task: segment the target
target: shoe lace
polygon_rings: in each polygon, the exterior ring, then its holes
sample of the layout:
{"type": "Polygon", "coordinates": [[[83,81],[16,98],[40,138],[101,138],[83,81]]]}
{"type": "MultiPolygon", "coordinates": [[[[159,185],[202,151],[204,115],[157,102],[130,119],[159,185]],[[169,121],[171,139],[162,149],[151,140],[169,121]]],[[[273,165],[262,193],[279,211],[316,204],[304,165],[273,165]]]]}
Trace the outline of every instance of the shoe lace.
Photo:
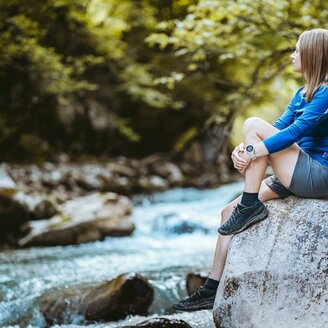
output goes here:
{"type": "Polygon", "coordinates": [[[234,222],[239,214],[240,214],[240,209],[236,204],[233,208],[233,211],[231,217],[231,222],[234,222]]]}
{"type": "Polygon", "coordinates": [[[205,287],[201,286],[198,288],[197,288],[193,295],[197,295],[200,296],[201,294],[201,290],[205,287]]]}

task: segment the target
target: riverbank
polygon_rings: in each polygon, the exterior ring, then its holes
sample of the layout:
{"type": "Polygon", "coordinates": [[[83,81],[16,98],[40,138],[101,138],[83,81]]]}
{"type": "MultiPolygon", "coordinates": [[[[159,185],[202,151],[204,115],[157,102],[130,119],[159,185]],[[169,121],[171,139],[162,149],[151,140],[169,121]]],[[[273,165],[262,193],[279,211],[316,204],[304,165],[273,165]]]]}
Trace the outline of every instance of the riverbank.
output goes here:
{"type": "Polygon", "coordinates": [[[220,171],[213,165],[209,166],[202,163],[201,159],[194,159],[194,162],[188,161],[179,162],[171,160],[164,156],[158,155],[153,155],[140,159],[127,158],[123,156],[109,159],[74,161],[69,159],[66,155],[58,156],[57,162],[45,162],[37,164],[15,164],[3,163],[0,168],[6,170],[9,175],[16,183],[21,190],[29,193],[36,192],[54,193],[52,192],[64,193],[68,196],[81,195],[91,191],[107,191],[116,192],[126,195],[131,195],[139,193],[150,193],[158,191],[162,191],[176,187],[194,187],[202,189],[216,187],[223,183],[227,183],[231,181],[231,177],[229,173],[220,171]]]}
{"type": "MultiPolygon", "coordinates": [[[[64,245],[103,239],[108,235],[125,236],[132,233],[134,229],[132,222],[126,221],[126,217],[132,210],[132,204],[128,205],[126,200],[122,195],[141,199],[146,195],[179,187],[193,187],[200,189],[216,187],[223,183],[234,181],[237,177],[209,168],[196,162],[174,162],[160,155],[154,155],[141,159],[129,159],[125,157],[98,161],[87,161],[73,162],[67,156],[61,155],[56,162],[46,162],[38,164],[15,164],[3,163],[0,167],[0,224],[1,228],[0,239],[1,249],[31,245],[50,245],[48,241],[44,242],[25,243],[20,240],[33,230],[40,231],[40,227],[50,226],[52,233],[55,227],[65,227],[64,223],[71,226],[70,235],[62,241],[62,235],[55,237],[53,233],[46,240],[52,239],[54,245],[64,245]],[[83,209],[83,213],[90,213],[78,218],[74,214],[84,204],[91,201],[100,208],[107,207],[106,214],[94,215],[97,207],[92,210],[87,206],[83,209]],[[91,234],[81,236],[81,221],[87,220],[97,220],[96,227],[91,234]],[[108,206],[109,198],[112,205],[116,204],[116,208],[125,203],[118,220],[113,227],[113,206],[108,206]],[[111,219],[111,228],[99,228],[99,222],[103,223],[104,219],[111,219]],[[79,227],[79,233],[68,221],[73,222],[73,217],[79,227]],[[72,228],[75,232],[72,237],[72,228]]],[[[83,225],[83,230],[90,230],[90,226],[83,225]]],[[[43,231],[48,234],[48,228],[43,231]]]]}

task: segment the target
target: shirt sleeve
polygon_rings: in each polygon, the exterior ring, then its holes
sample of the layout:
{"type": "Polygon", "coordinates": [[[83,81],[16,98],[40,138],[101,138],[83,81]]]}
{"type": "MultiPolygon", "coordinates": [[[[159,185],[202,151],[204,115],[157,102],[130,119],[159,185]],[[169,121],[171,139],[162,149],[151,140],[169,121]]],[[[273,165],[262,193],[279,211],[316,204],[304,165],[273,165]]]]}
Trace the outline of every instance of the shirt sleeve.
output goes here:
{"type": "MultiPolygon", "coordinates": [[[[284,149],[290,146],[294,143],[313,130],[320,123],[327,118],[328,114],[328,88],[323,89],[319,89],[313,96],[311,100],[307,105],[304,110],[303,114],[287,127],[284,128],[280,131],[274,135],[267,138],[262,141],[270,154],[284,149]]],[[[287,118],[290,118],[290,114],[287,113],[285,118],[283,122],[287,122],[287,118]]],[[[283,123],[279,123],[280,128],[283,123]]],[[[288,109],[285,111],[288,112],[288,109]]]]}

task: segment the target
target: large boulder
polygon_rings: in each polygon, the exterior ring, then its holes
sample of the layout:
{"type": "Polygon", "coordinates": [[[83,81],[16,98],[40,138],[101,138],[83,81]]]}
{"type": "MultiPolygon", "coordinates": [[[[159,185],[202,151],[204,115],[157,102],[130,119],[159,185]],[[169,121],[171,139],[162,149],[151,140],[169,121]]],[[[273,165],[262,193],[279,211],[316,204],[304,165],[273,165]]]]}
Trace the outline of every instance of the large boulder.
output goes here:
{"type": "Polygon", "coordinates": [[[328,272],[328,200],[320,200],[302,199],[292,196],[284,200],[276,200],[267,202],[270,213],[268,219],[235,236],[232,240],[224,272],[218,289],[213,312],[215,322],[217,327],[226,328],[271,328],[310,327],[315,328],[328,327],[328,294],[327,290],[328,272]]]}
{"type": "Polygon", "coordinates": [[[112,193],[95,193],[87,196],[76,198],[58,206],[58,214],[47,220],[29,221],[27,230],[30,231],[26,236],[19,240],[19,245],[23,247],[30,246],[48,246],[77,244],[99,240],[107,236],[125,236],[129,235],[134,231],[135,227],[130,218],[130,214],[132,210],[132,203],[127,197],[112,193]]]}

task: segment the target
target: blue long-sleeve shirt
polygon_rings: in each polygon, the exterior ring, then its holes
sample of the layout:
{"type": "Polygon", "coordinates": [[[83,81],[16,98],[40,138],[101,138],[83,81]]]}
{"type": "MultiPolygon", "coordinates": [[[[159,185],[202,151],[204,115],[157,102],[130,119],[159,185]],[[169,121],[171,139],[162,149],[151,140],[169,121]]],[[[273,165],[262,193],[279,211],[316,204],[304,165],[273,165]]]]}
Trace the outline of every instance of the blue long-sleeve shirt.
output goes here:
{"type": "Polygon", "coordinates": [[[300,148],[306,152],[314,159],[318,161],[322,164],[328,167],[328,87],[322,86],[317,89],[309,103],[305,99],[305,95],[302,93],[303,87],[299,89],[291,101],[286,110],[278,120],[273,125],[281,131],[263,140],[265,146],[270,154],[277,152],[286,148],[297,142],[300,148]]]}

